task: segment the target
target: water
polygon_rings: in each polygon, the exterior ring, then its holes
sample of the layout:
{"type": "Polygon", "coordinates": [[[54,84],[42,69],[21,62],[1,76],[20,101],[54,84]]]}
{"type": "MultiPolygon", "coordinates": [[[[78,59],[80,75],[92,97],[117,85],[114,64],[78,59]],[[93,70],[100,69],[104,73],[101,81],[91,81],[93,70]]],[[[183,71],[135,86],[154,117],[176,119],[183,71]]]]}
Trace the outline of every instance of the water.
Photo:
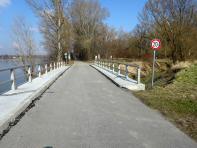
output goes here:
{"type": "MultiPolygon", "coordinates": [[[[10,74],[10,70],[8,70],[6,71],[0,72],[0,94],[4,93],[5,92],[10,90],[11,88],[10,74]]],[[[16,59],[0,59],[0,69],[3,69],[13,67],[20,66],[23,64],[16,59]]],[[[26,78],[24,69],[20,68],[22,69],[17,69],[15,70],[16,84],[18,86],[25,83],[26,81],[27,83],[27,78],[26,78]]],[[[43,61],[42,59],[38,59],[36,60],[37,62],[35,63],[42,63],[43,61]]],[[[37,68],[38,67],[34,68],[37,69],[37,68]]]]}

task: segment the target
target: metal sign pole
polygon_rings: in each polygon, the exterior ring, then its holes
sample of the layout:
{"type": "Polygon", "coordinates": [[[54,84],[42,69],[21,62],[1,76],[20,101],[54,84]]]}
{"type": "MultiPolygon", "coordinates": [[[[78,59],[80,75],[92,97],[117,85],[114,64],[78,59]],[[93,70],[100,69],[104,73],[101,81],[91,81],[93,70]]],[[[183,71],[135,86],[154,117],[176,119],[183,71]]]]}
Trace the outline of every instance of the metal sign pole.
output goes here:
{"type": "Polygon", "coordinates": [[[156,54],[156,50],[154,50],[153,62],[153,66],[151,67],[153,67],[152,72],[152,88],[154,84],[154,78],[155,72],[155,68],[156,54]]]}

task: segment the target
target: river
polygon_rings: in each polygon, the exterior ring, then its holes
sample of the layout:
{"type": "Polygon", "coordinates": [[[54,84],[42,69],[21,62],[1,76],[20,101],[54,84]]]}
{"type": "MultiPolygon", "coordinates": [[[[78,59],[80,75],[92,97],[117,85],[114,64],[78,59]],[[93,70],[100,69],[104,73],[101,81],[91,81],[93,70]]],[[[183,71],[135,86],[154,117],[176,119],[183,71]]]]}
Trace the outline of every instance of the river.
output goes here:
{"type": "MultiPolygon", "coordinates": [[[[4,71],[0,72],[0,94],[1,94],[11,89],[10,73],[9,69],[8,71],[4,71]]],[[[19,61],[20,60],[14,59],[0,59],[0,69],[2,69],[14,67],[22,65],[19,61]]],[[[25,73],[24,75],[24,70],[22,69],[17,69],[16,71],[15,69],[16,82],[17,86],[18,86],[26,82],[25,73]]],[[[40,63],[45,62],[41,59],[37,59],[36,61],[38,61],[35,63],[40,63]]]]}

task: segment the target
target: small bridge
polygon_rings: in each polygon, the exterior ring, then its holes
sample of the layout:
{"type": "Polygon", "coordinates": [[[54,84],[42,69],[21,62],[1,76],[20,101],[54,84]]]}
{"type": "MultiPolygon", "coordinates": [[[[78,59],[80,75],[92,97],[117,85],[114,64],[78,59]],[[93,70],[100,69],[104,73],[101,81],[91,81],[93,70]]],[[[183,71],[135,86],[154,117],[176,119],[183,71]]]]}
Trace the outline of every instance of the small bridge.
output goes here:
{"type": "Polygon", "coordinates": [[[135,64],[129,64],[125,63],[115,62],[111,60],[96,60],[94,64],[91,66],[93,67],[113,81],[114,83],[123,88],[124,88],[135,91],[144,90],[145,90],[145,85],[141,83],[140,78],[141,80],[141,68],[139,65],[135,64]],[[129,71],[129,68],[134,71],[136,72],[129,71]]]}
{"type": "MultiPolygon", "coordinates": [[[[121,79],[137,85],[141,84],[139,77],[134,77],[137,80],[131,79],[133,75],[129,75],[127,70],[121,72],[121,64],[113,63],[108,63],[105,61],[97,61],[93,66],[94,68],[90,67],[87,63],[77,62],[70,67],[67,65],[62,64],[57,68],[44,74],[21,86],[16,89],[1,95],[0,98],[0,123],[2,123],[5,116],[2,116],[3,113],[7,113],[7,116],[12,116],[12,121],[9,122],[9,127],[4,126],[4,134],[0,142],[0,147],[5,148],[92,148],[177,148],[196,148],[197,144],[173,125],[165,119],[158,113],[146,106],[133,96],[132,92],[118,87],[96,70],[112,74],[121,79]],[[18,107],[14,108],[11,112],[6,112],[7,106],[10,100],[12,101],[11,106],[17,102],[13,100],[20,100],[25,94],[28,100],[20,101],[18,106],[22,103],[31,103],[28,109],[23,108],[22,114],[18,112],[18,107]],[[43,88],[39,95],[35,96],[40,88],[36,88],[36,84],[43,88]],[[32,90],[31,92],[25,90],[28,84],[32,90]],[[37,99],[38,101],[33,103],[29,102],[37,99]],[[14,118],[13,114],[20,115],[14,118]],[[34,99],[29,99],[34,95],[34,99]],[[41,86],[45,85],[45,89],[41,86]],[[1,110],[5,110],[2,114],[1,110]],[[20,91],[17,93],[13,92],[20,91]]],[[[136,66],[137,74],[139,76],[140,69],[136,66]]],[[[131,65],[126,65],[126,68],[131,65]]]]}

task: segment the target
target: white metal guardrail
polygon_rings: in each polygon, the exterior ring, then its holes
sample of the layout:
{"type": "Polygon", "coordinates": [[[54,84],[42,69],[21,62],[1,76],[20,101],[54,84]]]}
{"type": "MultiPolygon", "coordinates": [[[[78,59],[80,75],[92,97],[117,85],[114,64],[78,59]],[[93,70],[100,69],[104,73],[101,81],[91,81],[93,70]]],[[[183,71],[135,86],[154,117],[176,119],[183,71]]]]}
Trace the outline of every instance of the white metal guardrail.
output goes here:
{"type": "MultiPolygon", "coordinates": [[[[16,90],[17,89],[17,85],[16,82],[17,78],[15,74],[16,70],[18,69],[22,69],[26,74],[27,82],[32,82],[32,79],[37,77],[41,77],[42,74],[46,74],[50,71],[52,71],[66,65],[66,63],[64,62],[54,62],[50,63],[43,64],[27,65],[21,66],[6,68],[4,69],[0,69],[0,74],[1,72],[10,71],[10,79],[5,81],[0,82],[0,85],[5,85],[7,83],[11,83],[10,87],[12,87],[9,89],[13,90],[16,90]],[[35,67],[37,68],[33,70],[33,67],[35,67]],[[34,74],[33,72],[34,70],[34,74]]],[[[20,78],[19,76],[18,78],[20,78]]],[[[23,76],[24,78],[24,75],[23,76]]]]}
{"type": "Polygon", "coordinates": [[[95,64],[101,68],[102,68],[109,71],[110,72],[116,75],[124,78],[129,81],[136,82],[134,83],[140,84],[141,72],[141,67],[139,65],[135,64],[128,64],[119,62],[115,62],[111,60],[95,60],[95,64]],[[132,67],[136,69],[135,78],[136,79],[135,81],[132,77],[131,79],[131,75],[133,75],[133,73],[129,71],[129,67],[132,67]],[[122,69],[121,67],[122,65],[122,69]]]}

